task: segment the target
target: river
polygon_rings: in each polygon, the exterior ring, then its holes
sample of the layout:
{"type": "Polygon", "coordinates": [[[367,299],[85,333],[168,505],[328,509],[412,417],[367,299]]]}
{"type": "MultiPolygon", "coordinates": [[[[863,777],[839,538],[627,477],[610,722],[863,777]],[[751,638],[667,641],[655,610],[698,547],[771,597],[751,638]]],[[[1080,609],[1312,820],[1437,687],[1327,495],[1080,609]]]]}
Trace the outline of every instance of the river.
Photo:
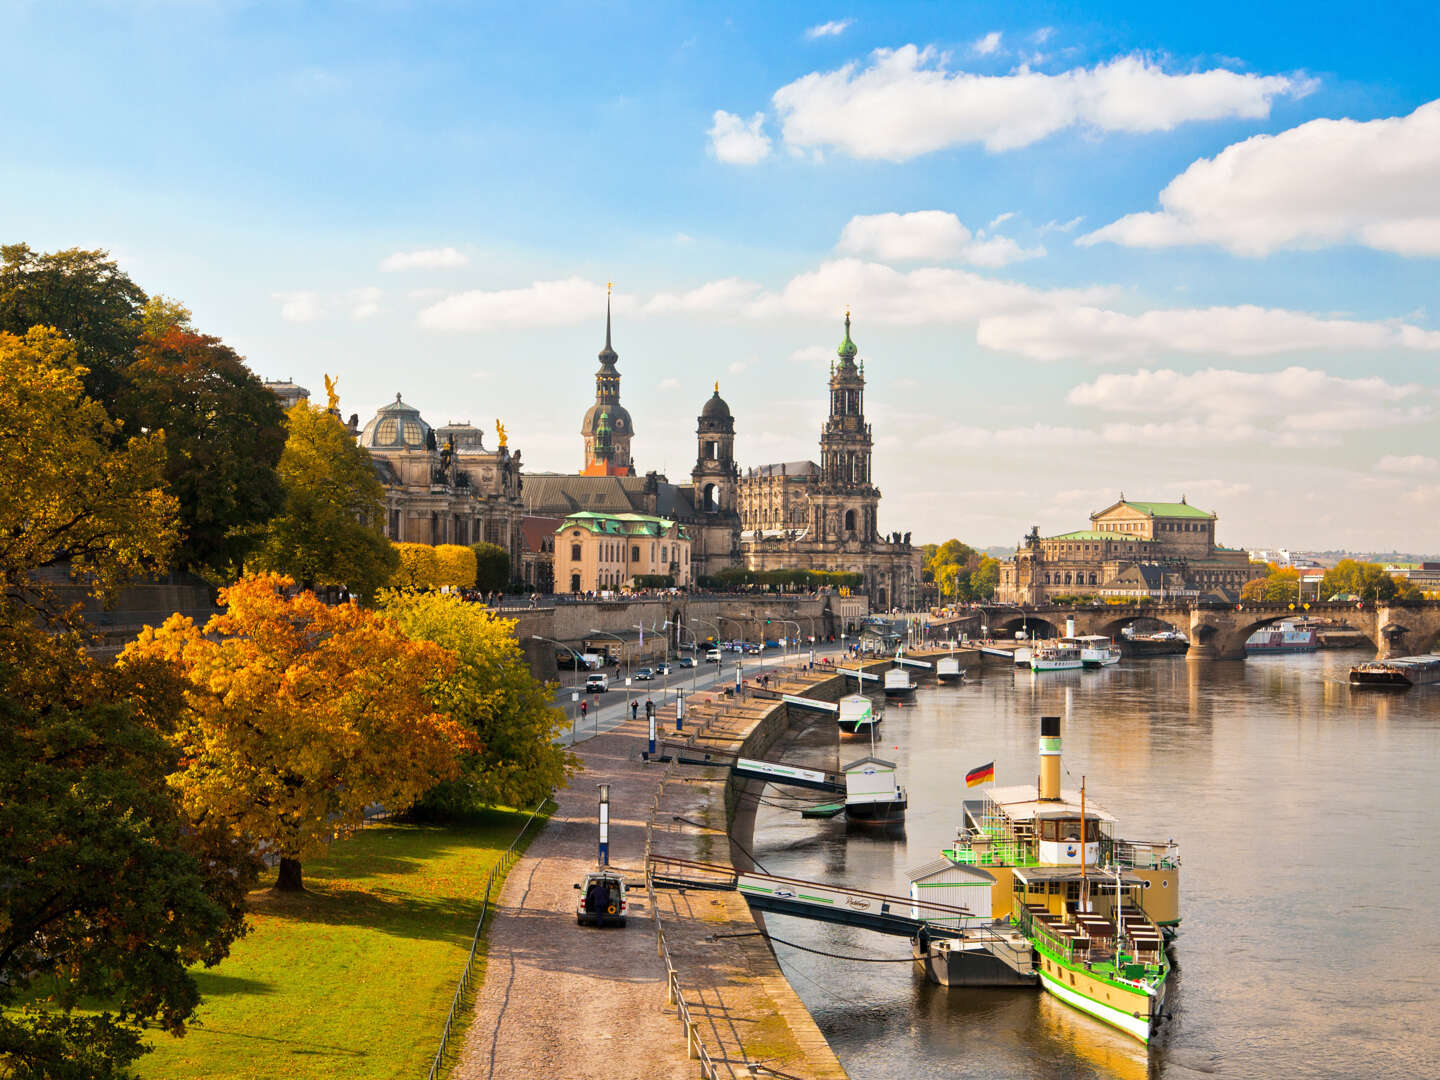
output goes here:
{"type": "MultiPolygon", "coordinates": [[[[775,944],[783,969],[854,1080],[911,1080],[918,1077],[1411,1077],[1440,1075],[1440,783],[1440,686],[1398,692],[1350,691],[1346,668],[1372,654],[1344,651],[1193,665],[1180,658],[1128,661],[1107,670],[1037,674],[992,666],[956,687],[924,686],[904,708],[887,707],[876,752],[897,762],[910,799],[905,835],[886,839],[782,808],[807,799],[770,786],[757,815],[753,852],[769,872],[904,894],[907,869],[933,859],[954,837],[967,769],[994,760],[997,785],[1034,783],[1040,715],[1063,715],[1064,786],[1078,788],[1083,773],[1090,797],[1118,818],[1117,836],[1180,842],[1183,923],[1175,945],[1167,1031],[1148,1049],[1036,990],[949,989],[928,984],[909,964],[834,959],[775,944]]],[[[771,914],[765,922],[770,934],[812,949],[881,961],[909,955],[907,940],[771,914]]],[[[788,761],[834,768],[838,758],[833,722],[813,721],[776,748],[788,761]]],[[[846,761],[865,752],[849,739],[839,753],[846,761]]]]}

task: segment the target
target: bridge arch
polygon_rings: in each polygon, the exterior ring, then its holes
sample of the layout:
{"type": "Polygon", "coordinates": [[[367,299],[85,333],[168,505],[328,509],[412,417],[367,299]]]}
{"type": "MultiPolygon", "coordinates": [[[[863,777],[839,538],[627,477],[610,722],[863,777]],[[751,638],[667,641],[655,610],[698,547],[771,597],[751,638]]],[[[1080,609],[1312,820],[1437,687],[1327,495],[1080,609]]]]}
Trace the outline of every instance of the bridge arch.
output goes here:
{"type": "Polygon", "coordinates": [[[1118,640],[1123,637],[1121,631],[1127,627],[1133,628],[1136,632],[1148,634],[1161,630],[1172,630],[1188,636],[1190,626],[1189,617],[1173,619],[1164,618],[1151,614],[1142,614],[1132,610],[1114,617],[1098,616],[1093,625],[1093,633],[1102,634],[1118,640]]]}
{"type": "Polygon", "coordinates": [[[1015,632],[1025,630],[1032,639],[1054,638],[1060,636],[1061,630],[1059,626],[1045,618],[1033,615],[1022,615],[1017,613],[994,617],[988,626],[991,636],[1013,638],[1015,632]]]}

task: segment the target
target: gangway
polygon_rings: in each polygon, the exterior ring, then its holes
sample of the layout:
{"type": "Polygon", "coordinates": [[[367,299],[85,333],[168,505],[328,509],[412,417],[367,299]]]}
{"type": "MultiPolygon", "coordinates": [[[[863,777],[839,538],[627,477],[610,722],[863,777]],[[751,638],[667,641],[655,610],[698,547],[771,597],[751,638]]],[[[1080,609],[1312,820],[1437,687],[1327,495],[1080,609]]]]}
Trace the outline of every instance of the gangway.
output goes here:
{"type": "Polygon", "coordinates": [[[732,751],[714,749],[692,743],[666,740],[662,750],[679,764],[729,767],[737,776],[843,795],[847,790],[844,773],[804,768],[785,763],[746,758],[732,751]]]}
{"type": "Polygon", "coordinates": [[[933,664],[928,661],[913,659],[897,655],[894,659],[895,663],[905,665],[927,669],[933,669],[933,664]]]}
{"type": "Polygon", "coordinates": [[[913,939],[924,929],[931,938],[939,936],[961,937],[985,921],[964,908],[814,881],[767,874],[756,871],[739,871],[733,867],[653,854],[646,869],[653,887],[739,892],[754,909],[872,930],[881,933],[913,939]]]}
{"type": "Polygon", "coordinates": [[[1004,649],[986,645],[981,645],[977,648],[982,654],[992,656],[1001,657],[1007,660],[1013,660],[1016,650],[1012,649],[1004,649]]]}
{"type": "Polygon", "coordinates": [[[840,674],[855,677],[863,683],[863,680],[867,679],[875,681],[879,681],[881,677],[879,675],[856,669],[852,669],[836,668],[840,674]]]}
{"type": "Polygon", "coordinates": [[[789,694],[782,694],[781,698],[786,704],[833,713],[838,713],[840,707],[835,703],[789,694]]]}

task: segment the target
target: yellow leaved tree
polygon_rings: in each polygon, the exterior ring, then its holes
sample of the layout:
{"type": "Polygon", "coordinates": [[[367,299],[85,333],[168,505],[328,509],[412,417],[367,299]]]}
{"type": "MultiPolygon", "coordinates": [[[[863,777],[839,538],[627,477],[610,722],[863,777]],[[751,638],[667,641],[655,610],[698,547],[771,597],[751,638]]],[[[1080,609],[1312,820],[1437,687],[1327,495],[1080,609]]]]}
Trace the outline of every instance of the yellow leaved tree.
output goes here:
{"type": "Polygon", "coordinates": [[[469,589],[475,587],[477,563],[475,550],[467,546],[447,544],[436,546],[437,573],[434,585],[455,588],[469,589]]]}
{"type": "Polygon", "coordinates": [[[440,567],[435,547],[427,544],[408,542],[396,542],[391,544],[399,560],[399,565],[392,575],[391,584],[399,588],[426,589],[434,585],[440,567]]]}
{"type": "Polygon", "coordinates": [[[171,779],[191,817],[200,821],[223,821],[243,835],[265,843],[281,857],[276,889],[302,889],[301,861],[361,824],[365,807],[378,803],[392,811],[405,809],[429,788],[458,774],[458,757],[474,744],[474,735],[436,708],[427,688],[454,671],[455,654],[437,644],[409,639],[394,620],[352,604],[326,605],[309,592],[295,592],[291,578],[267,574],[248,577],[219,593],[225,612],[210,619],[202,631],[190,619],[175,614],[158,629],[149,628],[123,652],[120,662],[158,657],[178,665],[187,679],[185,708],[178,733],[183,766],[171,779]]]}

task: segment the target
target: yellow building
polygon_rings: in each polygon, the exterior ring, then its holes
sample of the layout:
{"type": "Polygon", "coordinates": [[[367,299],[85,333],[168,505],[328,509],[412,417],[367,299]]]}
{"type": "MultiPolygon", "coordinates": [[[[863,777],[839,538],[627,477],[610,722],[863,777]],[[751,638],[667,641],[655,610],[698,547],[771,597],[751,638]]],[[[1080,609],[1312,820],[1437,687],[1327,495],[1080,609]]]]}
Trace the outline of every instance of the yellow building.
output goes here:
{"type": "Polygon", "coordinates": [[[554,558],[554,591],[573,593],[614,590],[633,587],[638,577],[669,578],[668,584],[679,587],[691,584],[691,541],[684,526],[670,519],[640,514],[603,514],[580,512],[567,515],[555,533],[554,558]]]}

